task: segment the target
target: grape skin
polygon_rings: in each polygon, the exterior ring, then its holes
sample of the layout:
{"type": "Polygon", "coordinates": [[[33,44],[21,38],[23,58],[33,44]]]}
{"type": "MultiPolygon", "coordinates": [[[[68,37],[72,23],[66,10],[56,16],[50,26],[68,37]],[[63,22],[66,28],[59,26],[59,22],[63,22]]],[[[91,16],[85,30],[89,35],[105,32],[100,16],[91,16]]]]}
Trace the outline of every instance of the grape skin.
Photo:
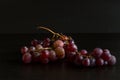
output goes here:
{"type": "Polygon", "coordinates": [[[90,66],[90,59],[86,57],[84,60],[83,58],[82,65],[86,67],[90,66]]]}
{"type": "Polygon", "coordinates": [[[108,62],[109,65],[114,65],[116,62],[116,57],[112,55],[109,61],[108,62]]]}
{"type": "Polygon", "coordinates": [[[52,61],[56,61],[57,59],[57,58],[56,54],[54,50],[50,50],[49,55],[49,59],[52,61]]]}
{"type": "Polygon", "coordinates": [[[96,58],[96,65],[99,66],[103,66],[104,64],[104,60],[102,58],[98,58],[97,60],[96,58]]]}
{"type": "Polygon", "coordinates": [[[32,55],[29,53],[25,53],[24,55],[23,53],[22,60],[24,63],[30,63],[32,59],[32,55]]]}
{"type": "Polygon", "coordinates": [[[75,61],[74,60],[76,56],[76,52],[71,52],[66,54],[67,61],[71,63],[75,61]]]}
{"type": "Polygon", "coordinates": [[[102,55],[103,51],[101,48],[95,48],[93,51],[92,55],[96,58],[98,58],[102,55]]]}
{"type": "Polygon", "coordinates": [[[34,53],[30,53],[32,54],[32,58],[33,62],[39,62],[40,60],[40,53],[38,52],[32,52],[34,53]]]}
{"type": "Polygon", "coordinates": [[[83,55],[86,55],[88,53],[87,50],[83,49],[79,52],[83,55]]]}
{"type": "Polygon", "coordinates": [[[53,44],[54,48],[61,47],[65,46],[64,45],[64,42],[61,40],[56,40],[53,44]]]}
{"type": "Polygon", "coordinates": [[[25,46],[21,48],[21,53],[23,54],[27,52],[28,51],[28,47],[25,46]]]}
{"type": "Polygon", "coordinates": [[[107,52],[103,52],[103,54],[101,56],[102,59],[106,61],[109,61],[111,57],[111,54],[107,52]]]}
{"type": "Polygon", "coordinates": [[[90,66],[93,67],[96,65],[96,59],[94,58],[90,58],[90,66]]]}
{"type": "Polygon", "coordinates": [[[49,51],[47,50],[42,50],[40,56],[40,62],[46,64],[49,62],[49,51]]]}
{"type": "Polygon", "coordinates": [[[83,56],[78,54],[76,54],[74,62],[76,65],[81,65],[82,64],[83,56]]]}
{"type": "Polygon", "coordinates": [[[37,44],[36,47],[37,50],[39,50],[43,48],[44,47],[40,44],[37,44]]]}
{"type": "Polygon", "coordinates": [[[73,52],[77,52],[77,48],[78,49],[76,45],[74,44],[69,44],[64,47],[66,52],[68,53],[73,52]]]}
{"type": "Polygon", "coordinates": [[[65,51],[63,47],[58,47],[55,49],[56,55],[59,59],[61,59],[65,58],[65,51]]]}
{"type": "Polygon", "coordinates": [[[40,57],[43,58],[48,58],[49,56],[49,51],[47,50],[42,50],[41,53],[40,57]]]}
{"type": "Polygon", "coordinates": [[[33,52],[37,49],[33,46],[30,46],[29,51],[31,52],[32,51],[33,52]]]}
{"type": "Polygon", "coordinates": [[[37,46],[35,45],[39,44],[39,41],[36,39],[35,39],[31,41],[31,45],[33,46],[37,46]]]}
{"type": "Polygon", "coordinates": [[[110,53],[110,50],[108,49],[103,49],[103,53],[104,52],[110,53]]]}

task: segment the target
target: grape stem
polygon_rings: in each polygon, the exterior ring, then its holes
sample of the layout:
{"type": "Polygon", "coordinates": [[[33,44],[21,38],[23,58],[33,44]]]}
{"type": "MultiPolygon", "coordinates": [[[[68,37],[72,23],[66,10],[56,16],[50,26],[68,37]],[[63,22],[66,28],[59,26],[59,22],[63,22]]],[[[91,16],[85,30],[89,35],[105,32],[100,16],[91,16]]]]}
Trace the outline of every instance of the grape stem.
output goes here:
{"type": "Polygon", "coordinates": [[[43,29],[48,31],[52,33],[54,38],[56,34],[57,37],[58,36],[62,37],[63,36],[58,33],[56,33],[48,28],[40,26],[39,25],[38,29],[43,29]]]}
{"type": "Polygon", "coordinates": [[[94,58],[90,55],[84,55],[80,54],[82,53],[76,52],[76,54],[81,55],[84,57],[90,58],[94,58]]]}
{"type": "Polygon", "coordinates": [[[69,38],[66,36],[62,34],[57,33],[48,28],[40,26],[38,26],[38,29],[43,29],[48,31],[52,33],[53,35],[52,39],[56,38],[54,37],[59,37],[64,40],[68,40],[69,38]]]}
{"type": "Polygon", "coordinates": [[[37,52],[43,50],[49,50],[50,49],[51,50],[53,48],[49,47],[45,47],[47,48],[42,48],[34,51],[37,52]]]}

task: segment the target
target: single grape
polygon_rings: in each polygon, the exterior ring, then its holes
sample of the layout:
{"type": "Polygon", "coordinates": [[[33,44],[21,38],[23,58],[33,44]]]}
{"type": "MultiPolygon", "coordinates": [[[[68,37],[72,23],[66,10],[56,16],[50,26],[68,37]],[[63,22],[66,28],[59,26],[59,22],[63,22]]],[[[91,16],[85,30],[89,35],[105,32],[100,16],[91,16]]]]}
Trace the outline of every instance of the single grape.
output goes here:
{"type": "Polygon", "coordinates": [[[44,47],[40,44],[37,44],[36,47],[37,50],[39,50],[43,48],[44,47]]]}
{"type": "Polygon", "coordinates": [[[92,55],[96,58],[98,58],[102,55],[103,51],[101,48],[95,48],[93,51],[92,55]]]}
{"type": "Polygon", "coordinates": [[[47,43],[43,43],[43,47],[49,47],[50,46],[50,42],[45,42],[47,43]]]}
{"type": "Polygon", "coordinates": [[[101,56],[102,59],[106,61],[109,61],[111,57],[111,54],[107,51],[108,52],[103,52],[103,54],[101,56]]]}
{"type": "Polygon", "coordinates": [[[68,41],[70,45],[71,44],[75,44],[74,40],[72,39],[68,41]]]}
{"type": "Polygon", "coordinates": [[[87,50],[84,49],[80,51],[81,55],[86,55],[88,53],[87,50]]]}
{"type": "Polygon", "coordinates": [[[40,60],[40,53],[38,52],[33,52],[32,55],[32,60],[35,62],[39,62],[40,60]]]}
{"type": "Polygon", "coordinates": [[[47,50],[42,50],[40,54],[40,62],[46,64],[49,62],[49,51],[47,50]]]}
{"type": "Polygon", "coordinates": [[[47,58],[43,58],[45,59],[41,59],[41,63],[45,64],[49,63],[49,59],[47,58]]]}
{"type": "Polygon", "coordinates": [[[33,46],[30,46],[29,51],[31,52],[33,52],[37,49],[33,46]]]}
{"type": "Polygon", "coordinates": [[[99,66],[103,66],[104,64],[104,60],[102,58],[98,58],[97,60],[96,58],[96,65],[99,66]]]}
{"type": "Polygon", "coordinates": [[[37,46],[35,45],[39,44],[39,41],[36,39],[35,39],[31,41],[31,45],[33,46],[37,46]]]}
{"type": "Polygon", "coordinates": [[[34,52],[33,51],[32,56],[36,57],[41,55],[41,53],[39,52],[34,52]]]}
{"type": "Polygon", "coordinates": [[[61,40],[56,40],[53,44],[54,49],[55,48],[59,47],[63,47],[64,46],[64,42],[61,40]]]}
{"type": "Polygon", "coordinates": [[[44,44],[43,42],[43,47],[49,47],[50,46],[50,42],[45,42],[44,44]]]}
{"type": "Polygon", "coordinates": [[[23,54],[27,52],[28,51],[28,47],[25,46],[21,48],[21,53],[23,54]]]}
{"type": "Polygon", "coordinates": [[[43,44],[43,40],[38,40],[38,44],[42,45],[43,44]]]}
{"type": "Polygon", "coordinates": [[[42,50],[40,55],[41,59],[45,58],[49,58],[49,51],[47,50],[42,50]]]}
{"type": "Polygon", "coordinates": [[[65,43],[63,47],[65,51],[65,54],[70,53],[68,50],[67,46],[68,47],[67,43],[66,45],[65,43]]]}
{"type": "Polygon", "coordinates": [[[78,54],[76,54],[74,62],[76,65],[81,65],[82,64],[83,56],[78,54]]]}
{"type": "Polygon", "coordinates": [[[57,58],[56,54],[54,50],[50,50],[49,55],[50,62],[51,61],[56,61],[57,59],[57,58]]]}
{"type": "Polygon", "coordinates": [[[42,43],[43,47],[49,47],[50,46],[50,42],[51,40],[49,38],[45,38],[43,41],[43,45],[42,43]]]}
{"type": "Polygon", "coordinates": [[[50,38],[46,38],[42,41],[46,42],[50,42],[51,41],[50,38]]]}
{"type": "Polygon", "coordinates": [[[54,49],[56,50],[55,51],[56,55],[59,59],[63,59],[65,56],[65,51],[63,47],[58,47],[54,49]]]}
{"type": "Polygon", "coordinates": [[[24,63],[30,63],[32,60],[32,55],[29,53],[25,53],[24,55],[23,53],[22,60],[24,63]]]}
{"type": "Polygon", "coordinates": [[[67,61],[72,63],[75,59],[76,53],[77,52],[71,52],[66,54],[67,61]]]}
{"type": "Polygon", "coordinates": [[[94,58],[90,58],[90,66],[92,67],[96,65],[96,59],[94,58]]]}
{"type": "Polygon", "coordinates": [[[90,59],[87,57],[82,60],[82,65],[86,67],[90,66],[90,59]]]}
{"type": "Polygon", "coordinates": [[[74,44],[69,44],[65,46],[67,47],[66,48],[64,47],[67,53],[72,52],[77,52],[77,48],[78,49],[76,45],[74,44]]]}
{"type": "Polygon", "coordinates": [[[109,61],[108,62],[109,65],[114,65],[116,62],[116,57],[112,55],[109,61]]]}
{"type": "Polygon", "coordinates": [[[108,65],[108,61],[104,61],[104,64],[105,66],[108,65]]]}
{"type": "Polygon", "coordinates": [[[104,52],[110,53],[110,50],[108,49],[103,49],[103,53],[104,52]]]}

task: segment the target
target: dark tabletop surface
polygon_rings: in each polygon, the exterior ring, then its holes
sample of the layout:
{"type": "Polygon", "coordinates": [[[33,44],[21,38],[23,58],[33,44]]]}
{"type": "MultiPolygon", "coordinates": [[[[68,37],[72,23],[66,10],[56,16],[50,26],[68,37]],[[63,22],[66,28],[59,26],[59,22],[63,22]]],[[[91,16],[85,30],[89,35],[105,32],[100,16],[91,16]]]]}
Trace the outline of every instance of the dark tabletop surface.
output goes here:
{"type": "Polygon", "coordinates": [[[42,64],[30,64],[26,65],[21,62],[20,48],[25,45],[29,45],[31,40],[36,39],[41,39],[41,38],[50,36],[51,35],[39,33],[41,34],[0,34],[0,80],[74,80],[97,80],[116,80],[120,79],[120,39],[120,34],[80,34],[72,34],[70,33],[66,35],[71,35],[75,41],[75,42],[78,46],[79,49],[86,49],[90,51],[94,48],[97,47],[106,48],[110,49],[112,54],[116,56],[117,60],[117,61],[116,65],[109,67],[109,66],[90,68],[85,68],[77,67],[73,65],[66,64],[65,62],[61,61],[57,63],[44,65],[42,64]]]}

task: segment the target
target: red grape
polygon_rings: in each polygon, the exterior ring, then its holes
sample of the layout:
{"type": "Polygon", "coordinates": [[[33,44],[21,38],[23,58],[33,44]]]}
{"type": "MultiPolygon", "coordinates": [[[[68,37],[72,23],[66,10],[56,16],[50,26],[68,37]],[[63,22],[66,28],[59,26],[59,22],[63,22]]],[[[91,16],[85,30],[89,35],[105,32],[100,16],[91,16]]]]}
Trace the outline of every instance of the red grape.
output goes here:
{"type": "Polygon", "coordinates": [[[103,53],[104,52],[110,53],[110,50],[108,49],[103,49],[103,53]]]}
{"type": "Polygon", "coordinates": [[[59,47],[55,48],[56,55],[59,59],[63,59],[65,56],[65,51],[63,47],[59,47]]]}
{"type": "Polygon", "coordinates": [[[92,55],[96,58],[100,57],[102,55],[103,51],[101,48],[95,48],[93,51],[92,55]]]}
{"type": "Polygon", "coordinates": [[[24,55],[23,53],[22,59],[24,63],[30,63],[32,59],[32,55],[29,53],[25,53],[24,55]]]}
{"type": "Polygon", "coordinates": [[[45,59],[41,59],[41,63],[46,64],[50,61],[49,60],[48,58],[43,58],[45,59]]]}
{"type": "Polygon", "coordinates": [[[76,54],[76,52],[71,52],[66,54],[67,60],[69,62],[73,62],[75,58],[76,54]]]}
{"type": "Polygon", "coordinates": [[[90,58],[90,66],[92,67],[96,65],[95,62],[96,64],[96,59],[94,58],[90,58]]]}
{"type": "Polygon", "coordinates": [[[43,47],[49,47],[50,46],[50,42],[44,42],[43,45],[43,47]]]}
{"type": "Polygon", "coordinates": [[[86,57],[84,60],[83,58],[82,65],[86,67],[90,66],[90,59],[86,57]]]}
{"type": "Polygon", "coordinates": [[[53,44],[54,48],[59,47],[63,47],[64,45],[63,41],[61,40],[56,40],[53,44]]]}
{"type": "Polygon", "coordinates": [[[21,53],[23,54],[27,52],[28,51],[28,47],[25,46],[21,48],[21,53]]]}
{"type": "Polygon", "coordinates": [[[104,60],[102,58],[98,58],[97,60],[96,58],[96,65],[101,66],[105,65],[104,64],[104,60]]]}
{"type": "Polygon", "coordinates": [[[40,62],[45,64],[49,62],[49,51],[47,50],[42,50],[40,56],[40,62]]]}
{"type": "Polygon", "coordinates": [[[48,38],[45,38],[42,45],[44,46],[42,47],[46,47],[50,46],[50,41],[52,41],[48,38]]]}
{"type": "Polygon", "coordinates": [[[103,52],[103,54],[101,56],[102,59],[106,61],[109,61],[111,57],[111,54],[108,52],[103,52]]]}
{"type": "Polygon", "coordinates": [[[33,52],[32,55],[32,60],[35,62],[39,62],[40,60],[40,53],[38,52],[33,52]]]}
{"type": "Polygon", "coordinates": [[[104,61],[104,65],[108,65],[108,61],[104,61]]]}
{"type": "Polygon", "coordinates": [[[49,54],[49,58],[52,62],[53,61],[57,60],[57,58],[56,54],[54,50],[50,50],[49,54]]]}
{"type": "Polygon", "coordinates": [[[69,40],[69,44],[74,44],[75,43],[73,39],[71,40],[69,40]]]}
{"type": "Polygon", "coordinates": [[[37,49],[33,46],[30,46],[29,51],[31,52],[33,52],[37,49]]]}
{"type": "Polygon", "coordinates": [[[66,48],[65,49],[67,53],[72,52],[77,52],[77,48],[78,49],[76,45],[74,44],[70,44],[66,45],[66,48]]]}
{"type": "Polygon", "coordinates": [[[76,54],[74,62],[76,65],[81,65],[82,64],[83,56],[78,54],[76,54]]]}
{"type": "Polygon", "coordinates": [[[44,42],[50,42],[51,41],[50,38],[46,38],[45,37],[44,42]]]}
{"type": "Polygon", "coordinates": [[[83,55],[86,55],[88,53],[87,50],[84,49],[79,52],[83,55]]]}
{"type": "Polygon", "coordinates": [[[37,44],[36,47],[37,50],[42,49],[44,47],[40,44],[37,44]]]}
{"type": "Polygon", "coordinates": [[[116,57],[112,55],[109,61],[108,62],[109,65],[114,65],[116,62],[116,57]]]}
{"type": "Polygon", "coordinates": [[[47,50],[42,50],[41,53],[40,57],[42,58],[40,59],[47,58],[49,57],[49,51],[47,50]]]}
{"type": "Polygon", "coordinates": [[[37,46],[35,45],[39,44],[39,41],[36,39],[35,39],[31,41],[31,45],[33,46],[37,46]]]}

